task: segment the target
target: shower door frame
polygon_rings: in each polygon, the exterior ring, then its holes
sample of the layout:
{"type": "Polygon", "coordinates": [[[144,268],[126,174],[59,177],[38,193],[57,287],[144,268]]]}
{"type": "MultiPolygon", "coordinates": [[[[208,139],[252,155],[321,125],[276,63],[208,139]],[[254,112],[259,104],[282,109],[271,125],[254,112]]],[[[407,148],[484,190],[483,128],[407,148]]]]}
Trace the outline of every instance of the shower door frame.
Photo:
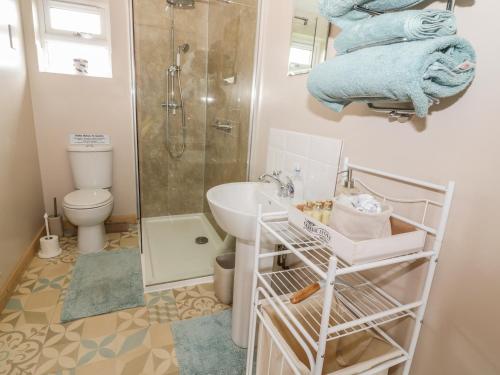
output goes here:
{"type": "MultiPolygon", "coordinates": [[[[127,0],[129,20],[129,47],[131,70],[131,100],[134,143],[134,159],[135,163],[134,167],[136,188],[136,205],[138,224],[139,247],[141,254],[141,263],[143,275],[145,275],[146,256],[143,249],[142,220],[141,193],[141,187],[139,161],[139,142],[137,110],[137,98],[135,48],[134,13],[133,4],[134,0],[127,0]]],[[[265,0],[257,0],[256,35],[255,33],[254,53],[252,86],[248,138],[247,167],[246,180],[250,180],[252,166],[254,153],[254,143],[257,133],[257,125],[256,121],[259,107],[259,102],[261,67],[261,48],[263,39],[262,26],[263,16],[263,4],[265,0]]],[[[213,282],[213,275],[183,280],[162,283],[151,285],[146,285],[144,276],[143,279],[144,287],[146,292],[152,292],[205,283],[213,282]]],[[[217,1],[226,2],[223,0],[202,0],[202,2],[217,1]]]]}

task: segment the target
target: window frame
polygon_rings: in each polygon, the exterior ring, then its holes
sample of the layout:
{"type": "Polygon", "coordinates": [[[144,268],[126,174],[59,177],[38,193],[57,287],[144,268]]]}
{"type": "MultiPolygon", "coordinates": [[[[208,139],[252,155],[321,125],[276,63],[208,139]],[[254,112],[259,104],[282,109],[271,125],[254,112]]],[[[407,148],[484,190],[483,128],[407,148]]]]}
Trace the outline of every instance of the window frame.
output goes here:
{"type": "Polygon", "coordinates": [[[89,74],[90,77],[97,77],[112,78],[112,59],[109,2],[101,0],[37,0],[38,10],[38,25],[39,61],[39,70],[43,72],[66,74],[71,74],[64,72],[52,71],[49,64],[50,59],[47,48],[47,42],[54,41],[66,42],[88,46],[100,46],[106,48],[109,56],[109,74],[101,75],[97,75],[89,74]],[[49,8],[53,7],[54,3],[58,8],[75,11],[83,11],[87,13],[99,14],[101,19],[101,34],[92,34],[65,30],[53,29],[50,23],[50,13],[49,8]]]}
{"type": "Polygon", "coordinates": [[[109,39],[109,5],[103,2],[88,0],[67,1],[61,0],[41,0],[42,12],[42,20],[44,39],[52,39],[86,43],[87,44],[103,44],[109,39]],[[101,34],[96,34],[74,31],[54,29],[51,26],[50,8],[57,8],[65,10],[96,14],[100,16],[101,24],[101,34]]]}

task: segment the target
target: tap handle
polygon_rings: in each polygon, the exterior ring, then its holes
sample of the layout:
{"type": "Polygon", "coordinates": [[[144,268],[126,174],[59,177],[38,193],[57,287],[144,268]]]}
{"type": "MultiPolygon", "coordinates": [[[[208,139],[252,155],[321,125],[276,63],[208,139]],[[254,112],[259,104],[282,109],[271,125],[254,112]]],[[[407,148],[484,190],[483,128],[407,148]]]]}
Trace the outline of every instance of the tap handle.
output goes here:
{"type": "Polygon", "coordinates": [[[273,176],[278,177],[281,175],[282,171],[280,170],[274,170],[272,173],[273,176]]]}
{"type": "Polygon", "coordinates": [[[290,176],[287,176],[287,182],[286,187],[288,191],[288,195],[291,197],[293,197],[294,196],[295,188],[293,181],[290,176]]]}

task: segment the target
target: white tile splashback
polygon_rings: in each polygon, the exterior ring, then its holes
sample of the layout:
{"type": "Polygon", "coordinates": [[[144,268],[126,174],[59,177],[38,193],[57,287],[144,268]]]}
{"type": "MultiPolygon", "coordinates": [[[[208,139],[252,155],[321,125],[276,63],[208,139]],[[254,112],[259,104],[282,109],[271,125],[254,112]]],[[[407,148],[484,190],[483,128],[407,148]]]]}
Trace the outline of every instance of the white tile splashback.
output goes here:
{"type": "Polygon", "coordinates": [[[295,165],[300,165],[302,176],[304,180],[304,189],[305,199],[310,200],[316,200],[329,198],[333,197],[335,185],[343,144],[342,140],[271,128],[269,138],[266,171],[271,172],[275,170],[281,170],[284,176],[292,176],[295,165]]]}

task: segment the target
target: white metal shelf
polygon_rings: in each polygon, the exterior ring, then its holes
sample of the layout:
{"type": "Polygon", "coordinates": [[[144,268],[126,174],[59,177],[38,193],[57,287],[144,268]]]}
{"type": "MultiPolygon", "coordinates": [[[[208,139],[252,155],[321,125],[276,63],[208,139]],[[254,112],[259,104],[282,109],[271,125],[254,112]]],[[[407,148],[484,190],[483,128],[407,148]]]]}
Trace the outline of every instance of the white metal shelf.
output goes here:
{"type": "MultiPolygon", "coordinates": [[[[408,304],[403,304],[397,301],[371,283],[366,281],[361,277],[353,274],[337,278],[335,285],[335,296],[329,314],[328,331],[327,340],[331,340],[359,332],[408,316],[415,316],[411,310],[419,306],[422,302],[418,301],[408,304]]],[[[310,285],[320,281],[318,275],[308,267],[301,267],[288,270],[258,274],[258,279],[269,292],[288,318],[294,324],[304,326],[302,332],[312,347],[317,348],[320,335],[324,296],[322,291],[298,304],[292,304],[289,300],[294,293],[310,285]]]]}
{"type": "MultiPolygon", "coordinates": [[[[286,213],[264,214],[259,207],[256,232],[256,252],[253,266],[255,271],[252,288],[253,301],[247,362],[247,374],[252,374],[256,322],[264,305],[269,306],[298,341],[307,355],[311,374],[318,375],[322,373],[326,351],[326,344],[330,341],[371,329],[401,351],[402,356],[367,370],[362,374],[373,374],[379,371],[404,362],[403,374],[408,375],[418,339],[446,227],[454,190],[454,182],[450,181],[446,186],[388,173],[383,171],[351,164],[345,159],[344,170],[361,174],[400,183],[406,186],[430,192],[433,197],[440,195],[443,200],[429,199],[429,193],[417,198],[397,198],[379,193],[357,178],[357,183],[384,201],[410,205],[419,204],[424,208],[420,219],[398,215],[399,219],[424,231],[433,238],[429,242],[430,249],[415,253],[357,265],[349,265],[336,256],[335,251],[320,240],[289,223],[286,213]],[[427,259],[427,274],[423,284],[421,294],[416,301],[404,302],[398,300],[364,276],[363,271],[410,262],[420,259],[427,259]],[[410,342],[407,349],[403,348],[379,326],[410,316],[415,322],[410,342]],[[266,272],[259,270],[260,261],[284,254],[294,254],[299,260],[299,266],[285,270],[266,272]],[[295,305],[289,301],[293,294],[316,282],[320,283],[321,289],[314,295],[295,305]],[[282,244],[287,249],[273,252],[262,251],[261,244],[262,238],[267,242],[282,244]],[[440,210],[434,226],[427,223],[430,205],[440,210]]],[[[408,209],[413,214],[416,210],[408,209]]],[[[280,346],[282,352],[287,351],[280,346]]]]}
{"type": "MultiPolygon", "coordinates": [[[[305,233],[294,225],[288,222],[286,216],[278,219],[273,215],[269,215],[263,214],[258,223],[265,229],[265,234],[269,235],[286,247],[285,251],[258,254],[259,258],[266,258],[286,254],[294,254],[315,272],[324,280],[327,278],[329,259],[335,255],[335,251],[323,242],[309,234],[305,233]]],[[[434,251],[423,251],[415,253],[352,266],[349,265],[340,258],[337,258],[337,264],[336,275],[344,275],[411,261],[431,257],[435,254],[434,251]]]]}
{"type": "MultiPolygon", "coordinates": [[[[377,374],[381,371],[404,362],[408,359],[408,354],[397,342],[376,326],[370,326],[365,330],[370,330],[373,335],[386,339],[388,344],[390,344],[397,353],[393,354],[390,359],[383,360],[378,364],[363,373],[363,375],[370,375],[377,374]]],[[[263,317],[263,313],[258,307],[255,312],[276,346],[282,350],[283,356],[281,360],[281,369],[283,369],[283,365],[285,361],[291,366],[291,370],[297,375],[304,374],[296,369],[286,349],[282,347],[283,344],[277,336],[276,328],[268,321],[263,317]]],[[[294,336],[294,338],[300,342],[305,351],[305,355],[310,365],[314,364],[317,353],[317,347],[308,345],[297,330],[295,326],[286,324],[294,336]]],[[[257,289],[257,295],[261,295],[265,298],[261,299],[262,304],[267,306],[284,322],[288,321],[280,308],[275,304],[276,299],[270,296],[266,290],[259,286],[257,289]]],[[[329,373],[329,375],[337,375],[338,371],[334,371],[333,373],[329,373]]],[[[268,363],[268,375],[273,374],[269,371],[270,363],[268,363]]],[[[345,368],[339,372],[345,375],[345,368]]],[[[361,332],[353,330],[350,334],[361,332]]],[[[269,356],[270,361],[273,356],[269,356]]],[[[280,358],[274,358],[276,361],[280,358]]],[[[256,375],[264,375],[259,373],[256,375]]],[[[358,374],[357,370],[355,373],[358,374]]]]}

